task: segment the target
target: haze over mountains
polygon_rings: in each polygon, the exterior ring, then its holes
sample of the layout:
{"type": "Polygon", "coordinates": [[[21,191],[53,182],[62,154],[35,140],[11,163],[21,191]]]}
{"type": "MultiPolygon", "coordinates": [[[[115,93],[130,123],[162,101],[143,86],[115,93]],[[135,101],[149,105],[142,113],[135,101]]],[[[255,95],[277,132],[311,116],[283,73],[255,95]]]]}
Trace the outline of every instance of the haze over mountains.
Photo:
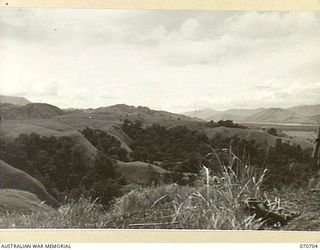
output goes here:
{"type": "Polygon", "coordinates": [[[311,124],[318,124],[320,121],[320,105],[306,105],[302,106],[297,106],[285,109],[279,108],[269,108],[247,109],[232,109],[224,111],[219,111],[212,109],[206,109],[191,111],[183,113],[188,116],[202,119],[208,121],[212,120],[216,121],[221,120],[233,120],[236,122],[244,122],[267,123],[288,123],[311,124]]]}
{"type": "Polygon", "coordinates": [[[63,119],[92,119],[90,118],[105,119],[111,121],[122,121],[125,119],[136,120],[140,120],[146,123],[154,123],[165,124],[180,121],[200,121],[200,119],[178,114],[167,112],[168,111],[153,110],[147,107],[139,106],[137,107],[124,104],[117,104],[112,106],[96,108],[96,109],[88,108],[90,109],[66,109],[64,110],[52,105],[44,103],[32,103],[25,99],[26,105],[21,101],[22,104],[16,104],[20,98],[5,97],[5,98],[0,99],[1,119],[13,120],[38,119],[44,119],[56,117],[63,119]]]}
{"type": "Polygon", "coordinates": [[[1,115],[2,119],[43,119],[55,117],[59,117],[64,119],[68,119],[94,118],[123,121],[125,119],[136,120],[140,120],[148,124],[153,123],[158,123],[164,125],[170,125],[170,122],[207,121],[232,120],[236,122],[270,123],[315,124],[319,124],[320,120],[320,105],[311,105],[297,106],[285,109],[281,108],[268,108],[246,109],[231,109],[224,111],[219,111],[212,109],[205,109],[186,112],[182,114],[177,114],[159,110],[153,110],[147,107],[139,106],[137,107],[124,104],[118,104],[106,107],[83,109],[61,109],[52,105],[44,103],[32,103],[24,97],[18,97],[6,96],[0,95],[0,101],[1,115]]]}
{"type": "Polygon", "coordinates": [[[0,102],[1,113],[1,117],[5,119],[35,119],[39,118],[41,119],[50,118],[64,114],[64,111],[59,108],[55,106],[43,103],[29,103],[25,105],[21,106],[6,103],[2,104],[0,102]]]}
{"type": "Polygon", "coordinates": [[[0,103],[7,103],[17,105],[25,105],[32,102],[30,102],[30,101],[23,97],[8,96],[0,95],[0,103]]]}

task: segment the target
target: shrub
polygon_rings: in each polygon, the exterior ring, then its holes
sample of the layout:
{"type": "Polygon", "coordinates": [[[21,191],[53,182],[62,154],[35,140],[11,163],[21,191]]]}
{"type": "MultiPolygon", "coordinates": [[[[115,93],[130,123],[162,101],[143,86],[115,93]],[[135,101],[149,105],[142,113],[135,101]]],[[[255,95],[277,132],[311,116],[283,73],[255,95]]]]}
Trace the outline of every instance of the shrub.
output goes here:
{"type": "Polygon", "coordinates": [[[269,128],[269,130],[268,128],[266,132],[270,134],[270,135],[277,136],[278,136],[277,130],[274,128],[269,128]]]}

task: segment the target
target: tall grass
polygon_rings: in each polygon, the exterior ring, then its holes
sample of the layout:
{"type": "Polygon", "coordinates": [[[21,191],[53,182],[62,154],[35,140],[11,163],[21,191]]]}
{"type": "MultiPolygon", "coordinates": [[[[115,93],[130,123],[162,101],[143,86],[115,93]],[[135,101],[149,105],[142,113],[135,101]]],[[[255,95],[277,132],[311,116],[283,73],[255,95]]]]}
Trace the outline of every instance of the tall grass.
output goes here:
{"type": "MultiPolygon", "coordinates": [[[[244,200],[249,197],[260,199],[264,197],[261,187],[266,171],[256,171],[252,166],[244,164],[240,159],[233,155],[230,162],[227,166],[222,164],[220,160],[220,171],[213,174],[206,166],[202,166],[204,171],[199,177],[195,186],[179,186],[175,184],[156,186],[133,191],[117,199],[114,203],[109,213],[110,219],[112,223],[111,227],[132,228],[169,228],[192,229],[220,229],[224,230],[235,229],[257,229],[261,228],[262,222],[247,214],[244,210],[244,200]]],[[[212,156],[218,157],[213,148],[212,156]]]]}
{"type": "Polygon", "coordinates": [[[37,212],[26,214],[22,214],[17,212],[9,213],[5,216],[0,216],[0,228],[105,228],[108,223],[108,219],[104,210],[101,205],[97,204],[97,200],[89,200],[81,197],[78,201],[70,201],[66,204],[61,206],[58,210],[54,211],[46,212],[37,212]]]}
{"type": "Polygon", "coordinates": [[[8,228],[12,227],[37,228],[151,228],[178,229],[205,229],[236,230],[261,229],[263,225],[262,221],[245,211],[244,200],[248,198],[254,198],[267,201],[270,206],[276,208],[281,207],[281,200],[276,196],[267,194],[261,190],[266,170],[259,170],[244,162],[232,153],[233,149],[229,148],[230,159],[228,164],[223,165],[213,148],[210,157],[218,157],[219,171],[212,172],[207,166],[202,166],[203,170],[193,186],[180,186],[176,184],[154,186],[135,189],[119,198],[115,199],[107,211],[99,205],[97,200],[91,201],[82,198],[78,201],[69,202],[53,213],[23,215],[13,214],[9,216],[0,218],[0,227],[8,228]]]}

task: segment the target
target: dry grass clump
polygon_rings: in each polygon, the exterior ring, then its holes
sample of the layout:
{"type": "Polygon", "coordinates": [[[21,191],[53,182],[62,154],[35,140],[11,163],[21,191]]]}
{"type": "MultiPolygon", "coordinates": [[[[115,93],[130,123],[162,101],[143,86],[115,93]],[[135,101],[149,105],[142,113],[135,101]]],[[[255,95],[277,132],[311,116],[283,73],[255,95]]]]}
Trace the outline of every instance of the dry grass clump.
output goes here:
{"type": "Polygon", "coordinates": [[[136,190],[134,190],[116,200],[108,214],[111,222],[110,226],[116,228],[165,228],[188,229],[219,229],[223,230],[238,229],[257,229],[261,228],[262,222],[244,212],[243,205],[244,199],[248,197],[262,198],[264,194],[260,190],[266,170],[258,174],[249,166],[242,164],[241,173],[237,175],[231,166],[221,166],[221,171],[214,176],[210,175],[208,168],[204,167],[204,175],[200,177],[198,182],[194,187],[184,186],[179,186],[175,184],[169,185],[164,185],[136,190]]]}

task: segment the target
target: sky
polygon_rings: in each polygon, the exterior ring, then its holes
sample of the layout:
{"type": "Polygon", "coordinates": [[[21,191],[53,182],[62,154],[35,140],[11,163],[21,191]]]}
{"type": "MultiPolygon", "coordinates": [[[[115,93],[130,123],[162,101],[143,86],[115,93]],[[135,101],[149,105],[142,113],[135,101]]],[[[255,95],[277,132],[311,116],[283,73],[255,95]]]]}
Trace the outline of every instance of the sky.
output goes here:
{"type": "Polygon", "coordinates": [[[6,95],[23,96],[33,102],[45,102],[64,108],[93,108],[123,103],[136,106],[140,105],[173,112],[183,112],[191,110],[207,108],[222,110],[233,108],[284,107],[304,105],[320,104],[320,12],[283,12],[207,11],[123,10],[35,9],[1,8],[0,16],[0,94],[6,95]]]}

